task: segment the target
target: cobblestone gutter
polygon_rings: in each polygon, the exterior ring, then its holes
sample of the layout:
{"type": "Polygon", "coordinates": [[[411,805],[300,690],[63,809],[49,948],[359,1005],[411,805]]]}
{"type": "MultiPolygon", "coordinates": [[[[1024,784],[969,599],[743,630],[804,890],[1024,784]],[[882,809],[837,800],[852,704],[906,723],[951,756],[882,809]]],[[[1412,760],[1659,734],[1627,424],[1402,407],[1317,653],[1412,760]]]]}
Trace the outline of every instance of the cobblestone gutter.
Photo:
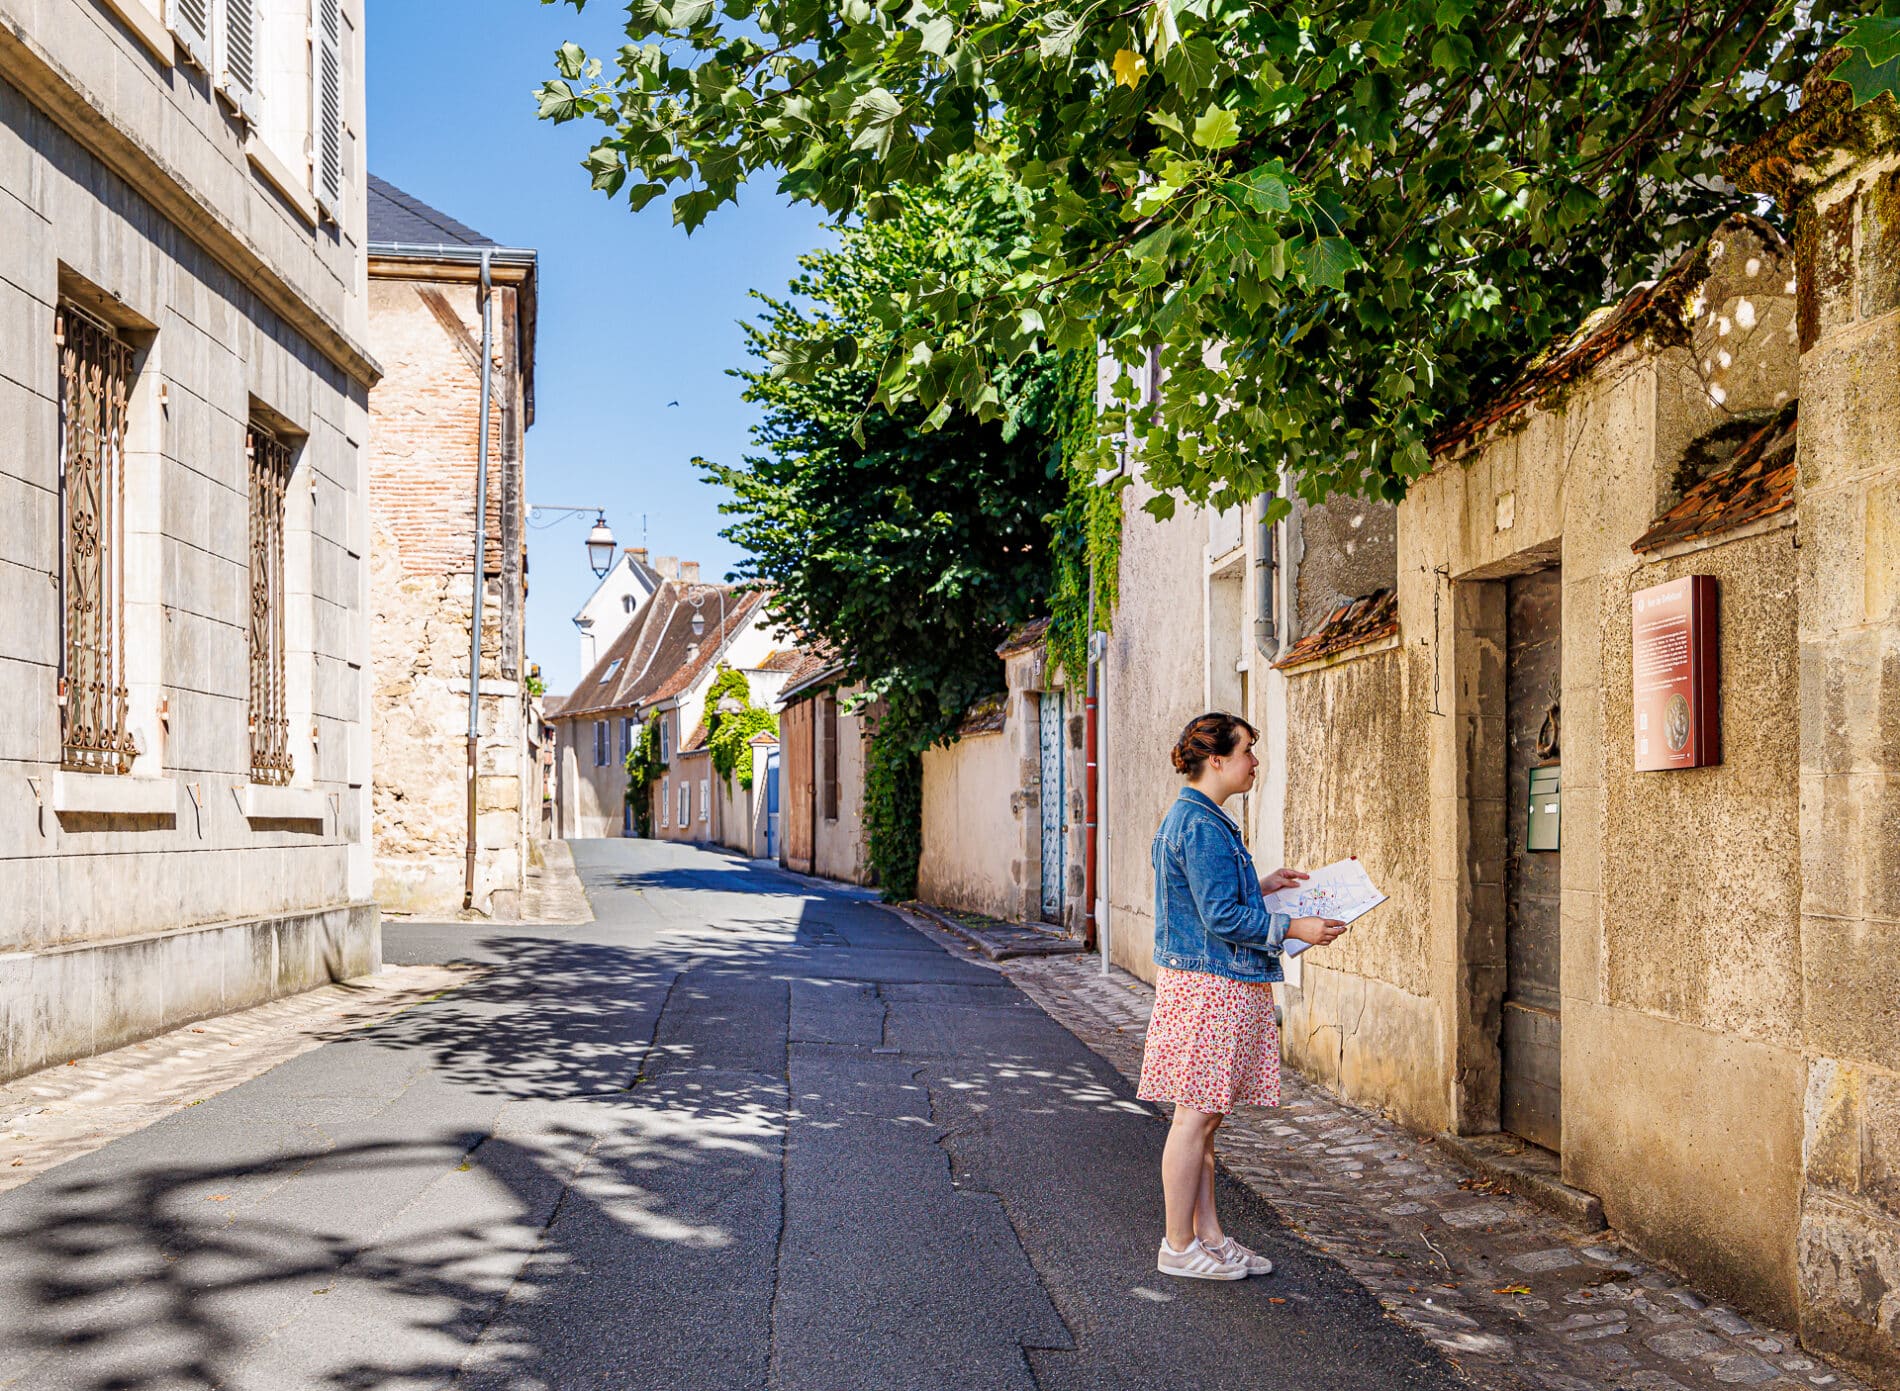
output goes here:
{"type": "MultiPolygon", "coordinates": [[[[1478,1179],[1418,1135],[1339,1100],[1288,1071],[1279,1110],[1244,1108],[1222,1126],[1221,1154],[1228,1171],[1272,1203],[1296,1234],[1333,1257],[1379,1297],[1387,1312],[1431,1341],[1478,1386],[1513,1391],[1709,1391],[1738,1386],[1790,1391],[1812,1387],[1867,1391],[1866,1384],[1800,1350],[1793,1336],[1717,1304],[1605,1232],[1587,1233],[1478,1179]]],[[[1097,957],[1012,958],[998,967],[1045,1010],[1134,1083],[1153,991],[1121,970],[1103,977],[1097,957]]],[[[944,942],[955,941],[913,918],[913,923],[944,942]]]]}

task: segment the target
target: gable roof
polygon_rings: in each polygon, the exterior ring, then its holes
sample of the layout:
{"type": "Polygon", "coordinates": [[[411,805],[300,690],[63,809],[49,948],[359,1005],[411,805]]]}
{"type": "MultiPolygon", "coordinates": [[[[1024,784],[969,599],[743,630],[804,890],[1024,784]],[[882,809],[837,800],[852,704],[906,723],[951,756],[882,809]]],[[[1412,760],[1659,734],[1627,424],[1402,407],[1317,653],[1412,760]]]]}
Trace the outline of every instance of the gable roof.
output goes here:
{"type": "Polygon", "coordinates": [[[614,579],[616,571],[623,565],[641,582],[650,594],[658,589],[663,578],[658,570],[636,553],[636,548],[629,547],[623,549],[617,559],[576,611],[572,620],[578,623],[598,595],[614,579]]]}
{"type": "Polygon", "coordinates": [[[495,247],[499,244],[371,173],[367,181],[368,238],[372,247],[380,245],[495,247]]]}
{"type": "Polygon", "coordinates": [[[740,591],[731,586],[667,580],[610,645],[550,717],[563,718],[633,711],[657,704],[689,689],[717,660],[762,609],[769,596],[765,591],[740,591]],[[690,625],[696,612],[704,616],[706,632],[695,638],[690,625]],[[725,622],[720,624],[722,591],[725,622]]]}

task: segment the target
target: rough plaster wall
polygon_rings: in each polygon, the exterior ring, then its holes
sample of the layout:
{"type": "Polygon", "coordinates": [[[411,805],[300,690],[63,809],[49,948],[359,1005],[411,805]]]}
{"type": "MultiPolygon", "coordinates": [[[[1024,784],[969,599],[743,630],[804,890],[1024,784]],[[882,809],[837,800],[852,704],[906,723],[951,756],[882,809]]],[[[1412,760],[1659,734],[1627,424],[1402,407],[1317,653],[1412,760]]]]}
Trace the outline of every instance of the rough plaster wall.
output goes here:
{"type": "Polygon", "coordinates": [[[1339,606],[1394,583],[1397,545],[1397,505],[1354,497],[1339,497],[1317,507],[1295,498],[1293,533],[1300,538],[1295,583],[1295,639],[1315,630],[1339,606]]]}
{"type": "Polygon", "coordinates": [[[1436,1009],[1430,998],[1431,896],[1431,826],[1427,751],[1416,732],[1429,719],[1430,667],[1416,652],[1400,648],[1287,678],[1289,739],[1286,818],[1288,862],[1307,868],[1357,855],[1390,900],[1332,946],[1302,956],[1300,985],[1286,989],[1287,1022],[1284,1036],[1288,1057],[1306,1074],[1350,1098],[1391,1107],[1414,1124],[1435,1125],[1443,1110],[1436,1009]]]}
{"type": "Polygon", "coordinates": [[[1801,1017],[1782,987],[1799,974],[1801,960],[1798,897],[1791,886],[1799,882],[1799,713],[1793,532],[1782,531],[1632,570],[1621,583],[1601,586],[1601,613],[1572,615],[1603,634],[1602,736],[1605,768],[1603,858],[1615,871],[1603,885],[1602,968],[1605,1001],[1738,1037],[1798,1047],[1801,1017]],[[1633,767],[1630,596],[1635,590],[1691,574],[1715,575],[1720,595],[1723,761],[1717,768],[1638,774],[1633,767]]]}
{"type": "Polygon", "coordinates": [[[1153,834],[1182,786],[1169,755],[1183,728],[1201,709],[1205,651],[1203,625],[1192,617],[1202,612],[1207,523],[1201,510],[1182,504],[1170,521],[1157,522],[1139,509],[1153,492],[1139,482],[1128,492],[1120,577],[1120,596],[1104,671],[1100,722],[1106,734],[1101,752],[1101,810],[1108,823],[1108,848],[1102,872],[1110,910],[1110,951],[1113,962],[1146,980],[1153,980],[1154,888],[1150,852],[1153,834]]]}
{"type": "MultiPolygon", "coordinates": [[[[1007,920],[1020,916],[1023,901],[1013,873],[1022,816],[1030,812],[1011,810],[1011,798],[1023,781],[1013,728],[1000,732],[967,736],[946,747],[928,749],[923,756],[923,852],[919,867],[919,895],[924,901],[982,913],[1007,920]]],[[[1011,724],[1018,720],[1016,701],[1011,701],[1011,724]]]]}

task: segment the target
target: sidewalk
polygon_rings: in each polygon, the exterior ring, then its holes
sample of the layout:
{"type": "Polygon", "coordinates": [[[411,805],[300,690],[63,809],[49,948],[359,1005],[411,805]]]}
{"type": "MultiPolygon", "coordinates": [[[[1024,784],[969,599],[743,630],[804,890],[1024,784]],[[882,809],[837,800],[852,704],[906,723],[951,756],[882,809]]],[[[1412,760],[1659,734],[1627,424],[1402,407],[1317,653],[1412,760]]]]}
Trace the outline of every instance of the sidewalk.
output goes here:
{"type": "MultiPolygon", "coordinates": [[[[1441,1349],[1477,1386],[1505,1391],[1716,1391],[1730,1387],[1867,1391],[1864,1383],[1801,1351],[1791,1333],[1767,1326],[1704,1296],[1605,1232],[1588,1233],[1478,1179],[1427,1140],[1310,1085],[1289,1069],[1283,1076],[1283,1105],[1277,1110],[1242,1108],[1221,1129],[1223,1167],[1276,1208],[1298,1235],[1335,1259],[1377,1296],[1387,1312],[1441,1349]]],[[[1104,977],[1098,956],[1014,958],[995,967],[1132,1083],[1137,1080],[1153,989],[1120,969],[1104,977]]],[[[912,917],[912,924],[944,941],[957,940],[912,917]]]]}
{"type": "Polygon", "coordinates": [[[135,1044],[31,1074],[0,1085],[0,1193],[4,1193],[57,1166],[90,1153],[260,1075],[289,1060],[459,986],[477,974],[466,967],[389,966],[377,975],[327,986],[179,1028],[135,1044]]]}

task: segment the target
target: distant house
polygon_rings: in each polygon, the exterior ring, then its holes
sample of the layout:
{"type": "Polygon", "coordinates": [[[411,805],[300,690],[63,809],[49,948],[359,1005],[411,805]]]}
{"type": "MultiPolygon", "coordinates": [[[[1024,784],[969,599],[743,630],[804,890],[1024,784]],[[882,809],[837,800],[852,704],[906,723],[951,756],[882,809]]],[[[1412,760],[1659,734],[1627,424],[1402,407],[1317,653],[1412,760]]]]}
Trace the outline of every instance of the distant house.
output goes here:
{"type": "Polygon", "coordinates": [[[637,822],[626,802],[626,758],[648,722],[656,723],[660,752],[669,769],[654,789],[653,826],[656,837],[710,841],[710,760],[703,757],[688,770],[682,760],[698,752],[707,688],[722,663],[769,682],[765,664],[782,646],[764,615],[766,595],[722,585],[666,580],[564,699],[550,707],[548,718],[556,730],[556,834],[567,839],[634,835],[637,822]]]}
{"type": "Polygon", "coordinates": [[[846,709],[860,688],[845,683],[842,665],[819,658],[780,694],[781,799],[779,861],[792,870],[854,883],[868,883],[872,877],[865,839],[863,808],[866,744],[875,727],[877,708],[846,709]]]}
{"type": "Polygon", "coordinates": [[[600,655],[626,628],[667,578],[695,584],[699,581],[700,563],[664,556],[649,561],[649,553],[645,546],[625,549],[572,619],[579,633],[580,669],[584,672],[595,665],[600,655]]]}
{"type": "Polygon", "coordinates": [[[368,190],[370,344],[387,373],[371,395],[367,451],[372,535],[375,773],[373,781],[376,893],[384,909],[443,916],[467,907],[506,918],[516,912],[528,865],[527,842],[541,832],[538,721],[524,682],[526,555],[525,435],[534,418],[538,269],[535,251],[506,248],[373,175],[368,190]],[[485,373],[493,405],[486,489],[480,739],[472,788],[468,768],[470,657],[481,400],[485,373]],[[482,362],[484,258],[493,357],[482,362]]]}

